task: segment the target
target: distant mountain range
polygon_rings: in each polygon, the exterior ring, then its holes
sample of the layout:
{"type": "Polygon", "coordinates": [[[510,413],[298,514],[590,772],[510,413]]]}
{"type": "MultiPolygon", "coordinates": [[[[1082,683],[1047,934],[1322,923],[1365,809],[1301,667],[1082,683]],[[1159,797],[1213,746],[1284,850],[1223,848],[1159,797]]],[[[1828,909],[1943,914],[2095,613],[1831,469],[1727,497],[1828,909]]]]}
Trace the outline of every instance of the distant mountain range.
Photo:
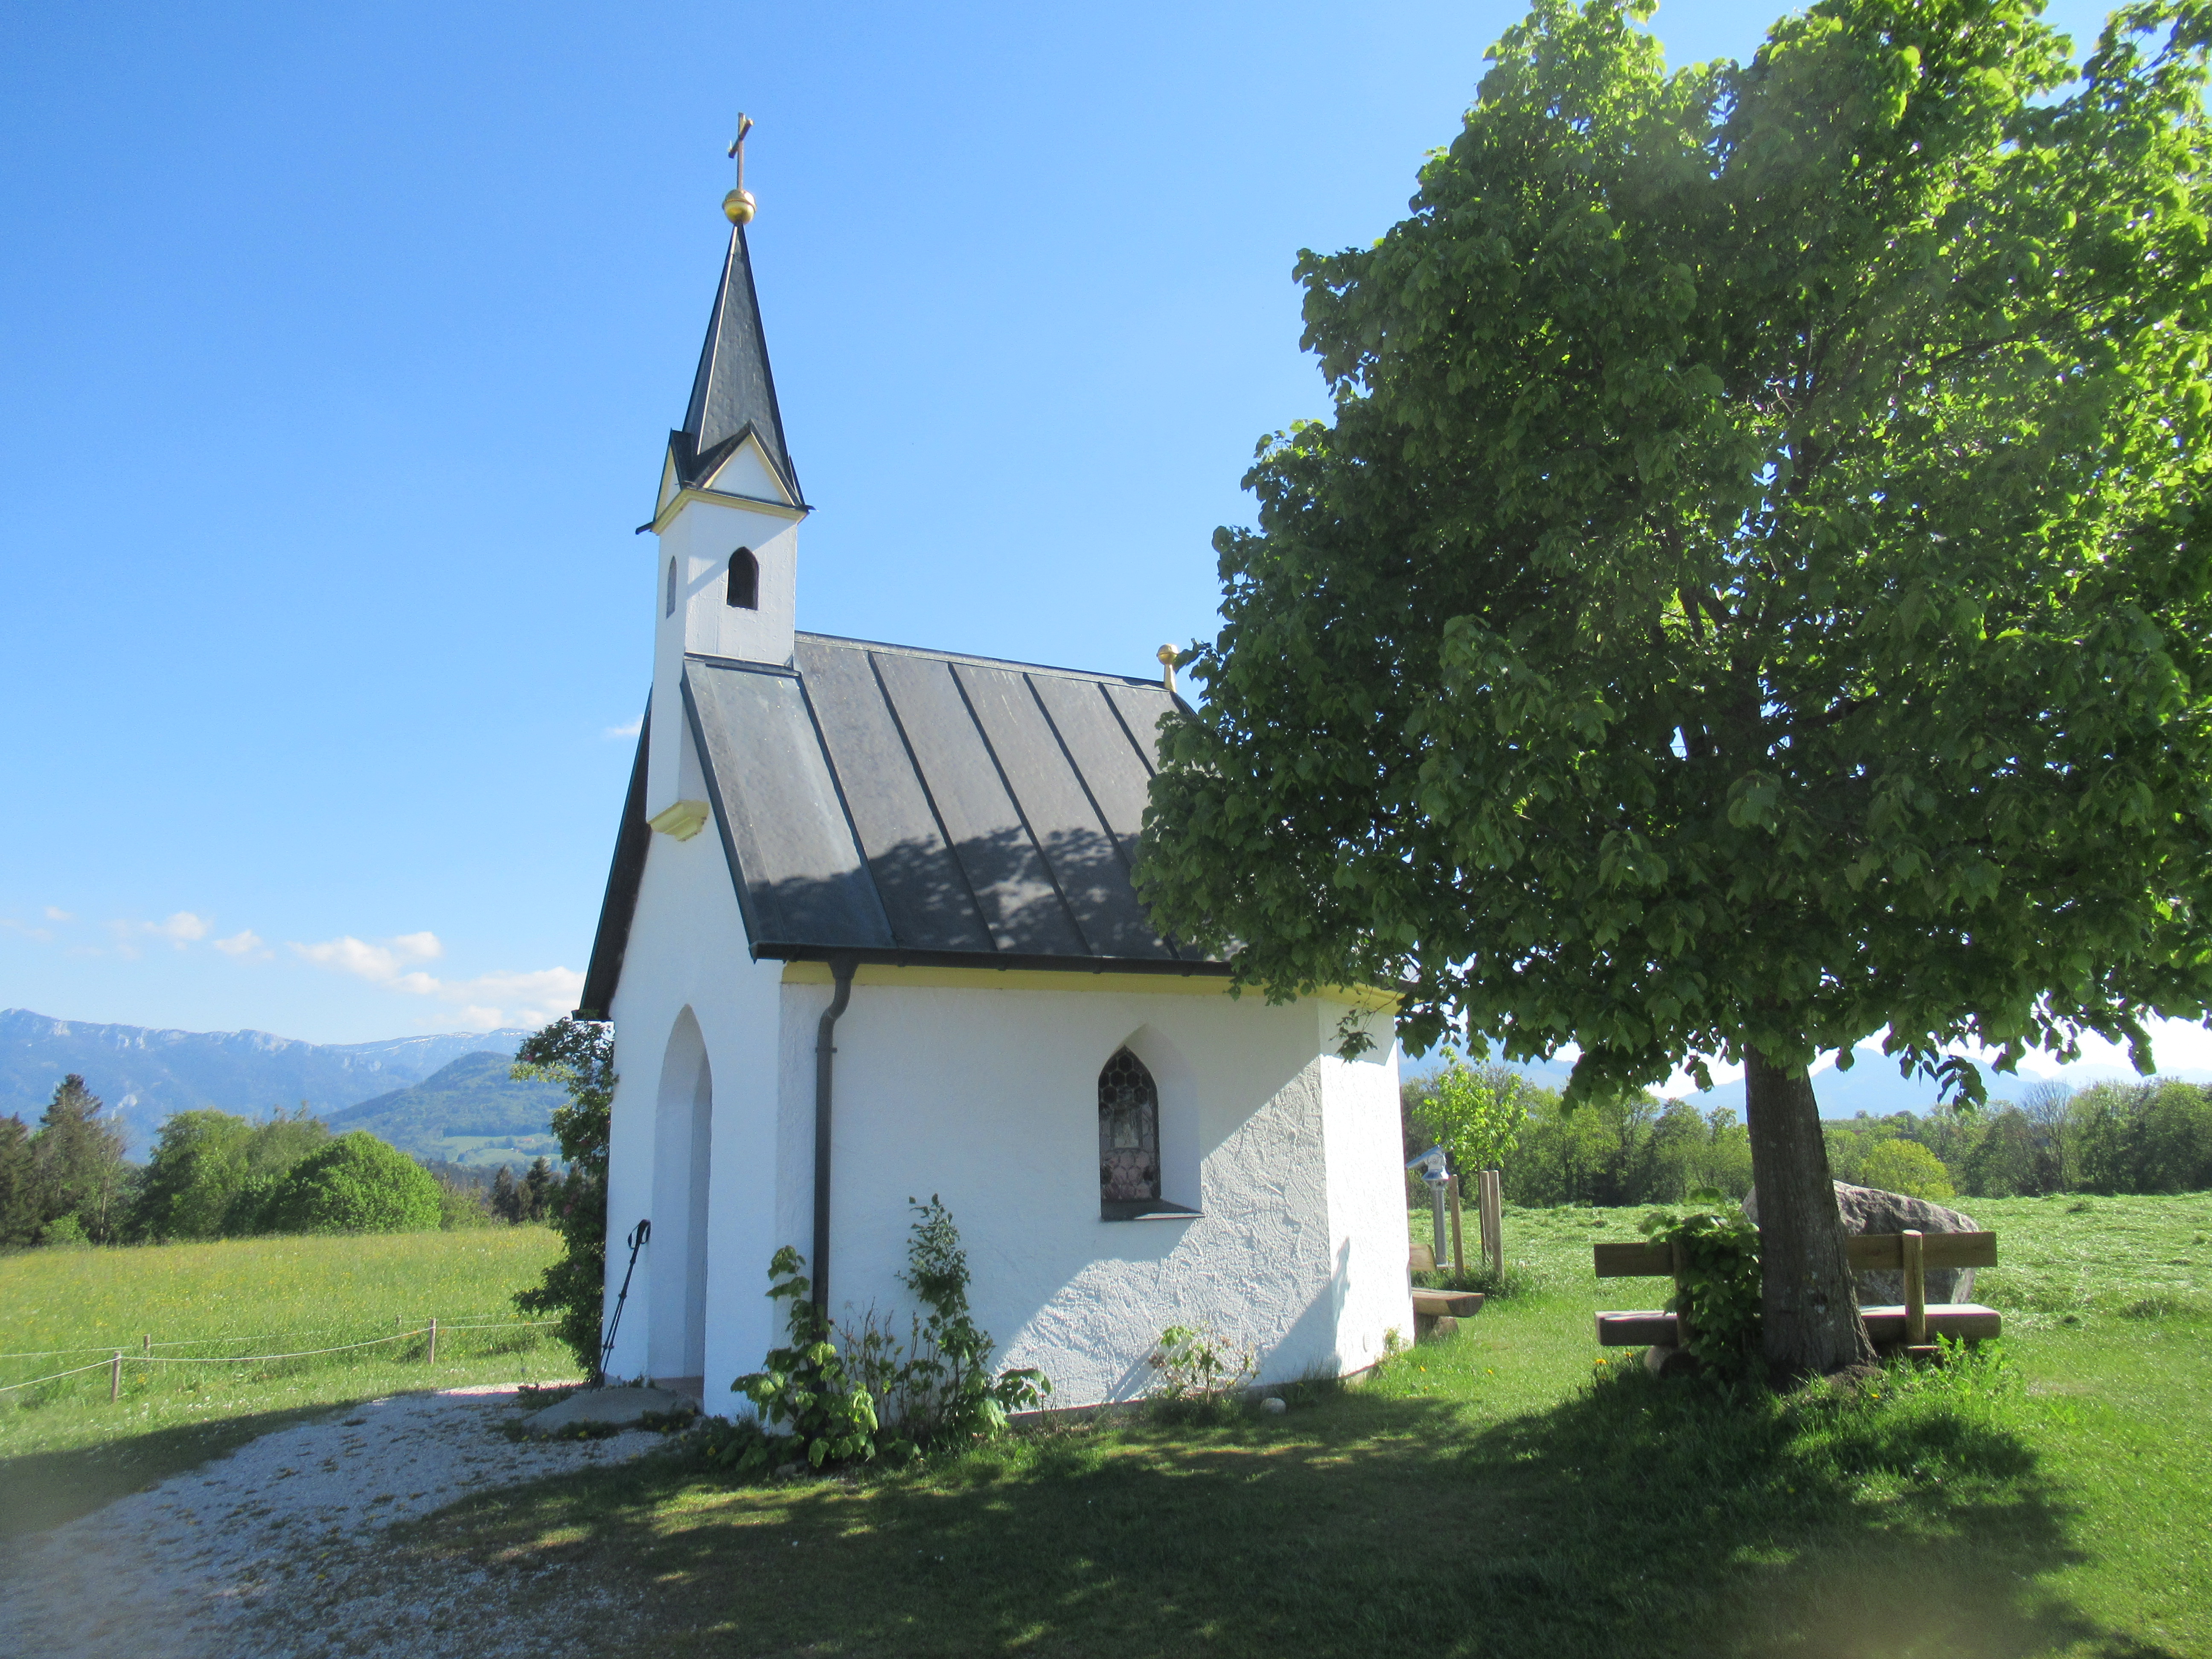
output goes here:
{"type": "Polygon", "coordinates": [[[74,1072],[114,1110],[128,1138],[130,1156],[143,1158],[161,1121],[173,1111],[209,1107],[252,1116],[304,1103],[325,1118],[425,1081],[463,1055],[489,1054],[499,1063],[501,1090],[545,1088],[510,1083],[503,1067],[528,1031],[520,1029],[418,1036],[348,1045],[319,1045],[252,1031],[203,1033],[58,1020],[26,1010],[0,1010],[0,1115],[16,1114],[33,1123],[64,1077],[74,1072]]]}
{"type": "Polygon", "coordinates": [[[566,1100],[565,1091],[552,1084],[517,1081],[509,1076],[512,1052],[471,1052],[453,1060],[422,1081],[329,1115],[326,1121],[337,1131],[367,1130],[417,1158],[471,1165],[526,1164],[535,1156],[559,1159],[558,1146],[549,1133],[550,1113],[566,1100]]]}

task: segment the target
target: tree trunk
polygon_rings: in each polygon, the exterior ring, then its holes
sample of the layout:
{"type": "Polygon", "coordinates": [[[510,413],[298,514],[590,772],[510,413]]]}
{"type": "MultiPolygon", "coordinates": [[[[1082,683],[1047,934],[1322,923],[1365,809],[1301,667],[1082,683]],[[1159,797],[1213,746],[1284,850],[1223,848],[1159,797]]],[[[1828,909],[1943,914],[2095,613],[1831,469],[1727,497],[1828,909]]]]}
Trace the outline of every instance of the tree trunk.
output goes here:
{"type": "Polygon", "coordinates": [[[1874,1352],[1859,1312],[1809,1073],[1804,1066],[1777,1066],[1753,1048],[1747,1052],[1747,1112],[1761,1235],[1763,1347],[1771,1373],[1778,1382],[1833,1372],[1873,1361],[1874,1352]]]}

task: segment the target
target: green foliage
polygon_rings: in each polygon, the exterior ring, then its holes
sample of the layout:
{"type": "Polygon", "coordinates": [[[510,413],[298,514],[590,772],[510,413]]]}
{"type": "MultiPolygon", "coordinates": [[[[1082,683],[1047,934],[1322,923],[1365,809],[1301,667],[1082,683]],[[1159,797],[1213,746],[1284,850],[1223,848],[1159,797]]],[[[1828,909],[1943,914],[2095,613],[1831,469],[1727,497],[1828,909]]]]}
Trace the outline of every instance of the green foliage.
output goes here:
{"type": "Polygon", "coordinates": [[[566,1017],[528,1037],[520,1047],[511,1074],[518,1079],[555,1082],[568,1091],[568,1101],[552,1112],[551,1127],[568,1170],[556,1193],[549,1196],[549,1218],[564,1242],[563,1255],[547,1270],[543,1283],[519,1294],[516,1305],[526,1313],[554,1315],[560,1319],[559,1332],[589,1374],[597,1375],[605,1297],[608,1146],[611,1103],[617,1082],[612,1026],[566,1017]]]}
{"type": "Polygon", "coordinates": [[[771,1297],[790,1299],[788,1346],[769,1353],[763,1370],[737,1378],[732,1389],[752,1401],[759,1414],[757,1423],[711,1429],[702,1456],[721,1466],[750,1471],[799,1460],[812,1467],[958,1448],[1001,1431],[1013,1412],[1027,1409],[1052,1390],[1048,1379],[1036,1369],[1012,1368],[994,1376],[989,1364],[996,1344],[974,1324],[968,1301],[970,1271],[951,1212],[935,1194],[927,1204],[908,1200],[918,1217],[910,1230],[907,1269],[899,1276],[927,1313],[913,1318],[909,1340],[902,1343],[870,1310],[842,1330],[811,1304],[802,1258],[788,1246],[778,1251],[770,1266],[771,1297]]]}
{"type": "Polygon", "coordinates": [[[0,1117],[0,1248],[29,1244],[35,1241],[40,1225],[29,1131],[18,1115],[0,1117]]]}
{"type": "Polygon", "coordinates": [[[925,1205],[908,1199],[918,1217],[910,1230],[907,1267],[899,1278],[928,1311],[894,1386],[892,1421],[917,1445],[934,1448],[994,1434],[1006,1427],[1011,1413],[1030,1408],[1052,1389],[1042,1370],[1016,1367],[994,1376],[989,1365],[996,1344],[973,1322],[968,1302],[969,1269],[951,1215],[936,1194],[925,1205]]]}
{"type": "Polygon", "coordinates": [[[1502,40],[1461,133],[1424,166],[1413,212],[1370,247],[1303,258],[1307,340],[1335,390],[1334,416],[1270,440],[1250,474],[1260,528],[1218,532],[1225,626],[1193,657],[1203,710],[1170,720],[1143,866],[1156,916],[1279,994],[1323,983],[1413,984],[1401,1029],[1417,1048],[1458,1028],[1498,1036],[1512,1059],[1580,1043],[1577,1086],[1641,1087],[1694,1055],[1761,1054],[1797,1066],[1886,1029],[1889,1053],[1934,1066],[1948,1044],[2068,1049],[2082,1030],[2140,1043],[2137,1008],[2193,1017],[2212,1004],[2212,957],[2197,948],[2212,897],[2212,681],[2207,562],[2194,514],[2207,478],[2208,198],[2202,31],[2160,40],[2184,7],[2143,6],[2102,43],[2076,88],[2058,37],[2023,6],[1828,0],[1774,24],[1754,61],[1666,70],[1633,5],[1543,1],[1502,40]]]}
{"type": "Polygon", "coordinates": [[[1699,1195],[1711,1203],[1686,1212],[1656,1212],[1640,1223],[1640,1229],[1651,1242],[1679,1247],[1683,1265],[1667,1308],[1687,1319],[1689,1328],[1684,1349],[1698,1361],[1706,1373],[1729,1382],[1747,1381],[1759,1370],[1761,1300],[1759,1232],[1734,1204],[1724,1204],[1717,1193],[1699,1195]]]}
{"type": "Polygon", "coordinates": [[[355,1131],[335,1139],[277,1178],[260,1207],[261,1231],[278,1232],[401,1232],[434,1230],[441,1224],[439,1184],[415,1160],[364,1131],[355,1131]]]}
{"type": "Polygon", "coordinates": [[[1470,1066],[1449,1045],[1443,1050],[1443,1069],[1429,1079],[1418,1103],[1419,1118],[1445,1149],[1452,1172],[1463,1176],[1482,1170],[1501,1167],[1517,1143],[1536,1089],[1521,1074],[1504,1066],[1470,1066]]]}
{"type": "Polygon", "coordinates": [[[1940,1201],[1957,1195],[1943,1163],[1925,1146],[1913,1140],[1897,1139],[1885,1141],[1869,1153],[1857,1172],[1857,1183],[1917,1198],[1940,1201]]]}
{"type": "Polygon", "coordinates": [[[152,1241],[202,1239],[262,1231],[262,1214],[280,1176],[331,1138],[328,1128],[302,1107],[295,1115],[279,1112],[258,1126],[236,1115],[210,1109],[173,1113],[162,1124],[131,1209],[128,1231],[133,1238],[152,1241]]]}
{"type": "Polygon", "coordinates": [[[71,1073],[58,1086],[36,1132],[28,1137],[30,1203],[40,1241],[111,1243],[121,1231],[128,1207],[128,1170],[124,1158],[125,1137],[112,1121],[102,1116],[104,1103],[85,1088],[83,1077],[71,1073]],[[53,1225],[65,1218],[74,1218],[74,1229],[56,1234],[53,1225]]]}
{"type": "Polygon", "coordinates": [[[769,1297],[788,1302],[789,1344],[768,1352],[763,1370],[740,1376],[731,1387],[752,1402],[767,1432],[760,1439],[740,1440],[733,1462],[740,1471],[766,1468],[781,1460],[784,1452],[817,1469],[827,1462],[866,1462],[876,1456],[878,1422],[874,1400],[868,1389],[849,1376],[828,1316],[811,1301],[811,1282],[801,1272],[805,1261],[794,1249],[785,1245],[771,1259],[769,1297]]]}
{"type": "MultiPolygon", "coordinates": [[[[2203,15],[2193,0],[2130,8],[2077,74],[2031,6],[1975,0],[1825,0],[1773,24],[1754,60],[1668,70],[1638,0],[1542,0],[1500,40],[1460,132],[1425,164],[1411,214],[1370,246],[1302,257],[1306,334],[1334,394],[1332,416],[1273,437],[1248,475],[1258,527],[1217,531],[1224,627],[1188,658],[1203,700],[1165,717],[1139,874],[1153,919],[1278,1000],[1331,984],[1405,985],[1399,1035],[1417,1052],[1459,1030],[1517,1060],[1579,1048],[1570,1092],[1605,1098],[1723,1056],[1748,1066],[1750,1114],[1776,1113],[1764,1182],[1809,1181],[1806,1068],[1879,1033],[1887,1054],[1978,1101],[1983,1074],[1949,1050],[1981,1044],[2003,1072],[2035,1048],[2072,1056],[2087,1031],[2150,1054],[2139,1010],[2196,1019],[2211,1009],[2212,545],[2197,530],[2212,466],[2212,250],[2203,15]]],[[[1848,1321],[1775,1322],[1776,1360],[1817,1370],[1856,1359],[1863,1338],[1848,1321]]],[[[1828,1297],[1840,1291],[1840,1255],[1830,1237],[1801,1240],[1828,1297]]],[[[1833,1234],[1817,1206],[1790,1205],[1772,1224],[1833,1234]]]]}
{"type": "Polygon", "coordinates": [[[1171,1419],[1218,1415],[1234,1395],[1257,1375],[1257,1359],[1252,1350],[1231,1343],[1208,1327],[1175,1325],[1163,1330],[1158,1344],[1146,1361],[1158,1379],[1149,1396],[1156,1410],[1171,1419]]]}

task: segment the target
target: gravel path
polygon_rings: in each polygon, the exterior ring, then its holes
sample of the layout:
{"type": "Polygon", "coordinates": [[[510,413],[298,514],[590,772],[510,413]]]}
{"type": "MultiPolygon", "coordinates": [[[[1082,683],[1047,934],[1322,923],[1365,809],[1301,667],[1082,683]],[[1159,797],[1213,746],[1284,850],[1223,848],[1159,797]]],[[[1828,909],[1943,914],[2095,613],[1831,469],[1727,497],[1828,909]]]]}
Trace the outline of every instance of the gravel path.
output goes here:
{"type": "Polygon", "coordinates": [[[393,1522],[422,1516],[476,1491],[635,1457],[662,1442],[645,1431],[593,1442],[512,1443],[498,1431],[516,1390],[493,1386],[389,1397],[264,1437],[220,1459],[10,1547],[0,1565],[0,1653],[50,1659],[270,1659],[381,1653],[496,1659],[574,1650],[540,1620],[507,1610],[513,1581],[494,1587],[472,1571],[457,1567],[435,1583],[395,1583],[379,1571],[378,1537],[393,1522]]]}

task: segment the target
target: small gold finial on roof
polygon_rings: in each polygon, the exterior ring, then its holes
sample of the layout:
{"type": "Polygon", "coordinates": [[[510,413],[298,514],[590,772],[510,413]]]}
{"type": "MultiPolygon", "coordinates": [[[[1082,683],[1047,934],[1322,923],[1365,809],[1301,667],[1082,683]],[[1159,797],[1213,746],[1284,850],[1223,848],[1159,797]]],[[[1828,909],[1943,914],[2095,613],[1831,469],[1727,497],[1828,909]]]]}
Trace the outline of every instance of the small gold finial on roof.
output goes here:
{"type": "Polygon", "coordinates": [[[732,225],[741,226],[754,220],[757,207],[756,198],[744,186],[744,145],[745,137],[755,124],[741,112],[739,117],[737,135],[726,153],[736,163],[736,185],[726,195],[722,205],[726,216],[732,225]]]}
{"type": "Polygon", "coordinates": [[[1176,691],[1175,675],[1181,655],[1172,644],[1163,644],[1158,648],[1157,658],[1163,668],[1162,682],[1165,690],[1172,696],[1176,691]]]}

